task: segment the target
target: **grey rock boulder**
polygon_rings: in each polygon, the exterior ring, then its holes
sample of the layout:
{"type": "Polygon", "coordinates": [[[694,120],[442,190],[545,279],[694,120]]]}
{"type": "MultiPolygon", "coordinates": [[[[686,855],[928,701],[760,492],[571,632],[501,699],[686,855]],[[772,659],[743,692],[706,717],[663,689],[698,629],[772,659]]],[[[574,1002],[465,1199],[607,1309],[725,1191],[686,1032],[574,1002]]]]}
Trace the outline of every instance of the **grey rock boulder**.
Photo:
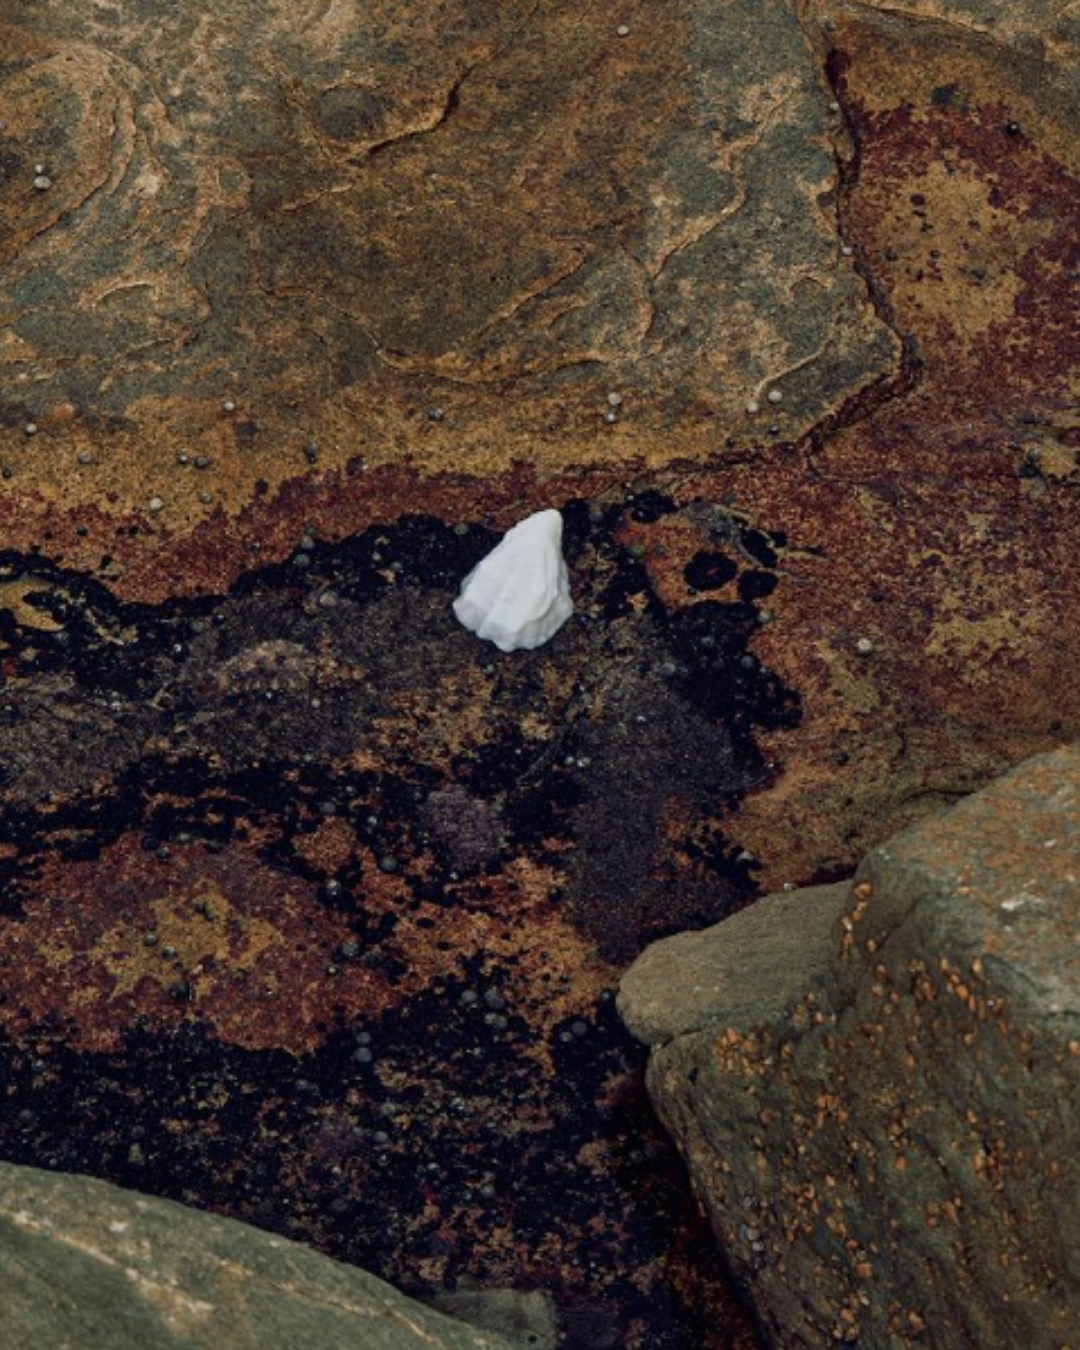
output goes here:
{"type": "Polygon", "coordinates": [[[722,1246],[776,1346],[794,1350],[857,1345],[859,1349],[1062,1350],[1077,1346],[1080,1323],[1080,751],[1066,748],[1031,760],[946,812],[908,829],[867,856],[851,884],[773,896],[709,931],[665,940],[646,952],[624,978],[619,1004],[630,1029],[650,1044],[649,1093],[685,1157],[722,1246]]]}
{"type": "Polygon", "coordinates": [[[409,1299],[374,1276],[238,1222],[200,1213],[81,1176],[52,1173],[0,1163],[0,1346],[17,1350],[296,1350],[520,1350],[520,1343],[466,1325],[409,1299]]]}
{"type": "Polygon", "coordinates": [[[785,1015],[810,988],[821,987],[833,943],[832,928],[847,900],[850,885],[841,883],[773,895],[708,929],[679,934],[651,945],[623,977],[618,998],[618,1009],[633,1035],[650,1046],[696,1030],[716,1018],[720,1006],[726,1020],[751,1025],[785,1015]]]}

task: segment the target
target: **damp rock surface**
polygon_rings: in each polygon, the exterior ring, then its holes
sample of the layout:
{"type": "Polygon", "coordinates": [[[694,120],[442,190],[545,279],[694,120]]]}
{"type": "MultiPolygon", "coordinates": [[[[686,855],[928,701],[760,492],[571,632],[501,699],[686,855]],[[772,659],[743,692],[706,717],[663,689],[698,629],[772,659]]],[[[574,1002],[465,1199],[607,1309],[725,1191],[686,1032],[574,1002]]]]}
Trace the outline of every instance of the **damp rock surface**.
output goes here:
{"type": "Polygon", "coordinates": [[[412,1301],[379,1279],[294,1243],[236,1222],[76,1175],[58,1174],[0,1163],[0,1317],[5,1343],[28,1350],[283,1350],[481,1350],[524,1350],[525,1342],[508,1340],[493,1330],[479,1330],[412,1301]]]}
{"type": "MultiPolygon", "coordinates": [[[[575,501],[565,511],[583,611],[549,647],[503,657],[460,628],[449,606],[459,583],[498,536],[416,515],[333,542],[306,528],[285,561],[250,570],[227,595],[155,606],[128,602],[73,570],[9,550],[0,561],[8,667],[0,720],[3,741],[0,960],[1,1157],[99,1175],[300,1238],[422,1297],[460,1283],[547,1289],[574,1347],[612,1343],[670,1350],[702,1335],[710,1350],[752,1346],[753,1334],[724,1281],[674,1154],[649,1114],[641,1082],[642,1056],[618,1021],[612,995],[620,963],[655,934],[716,919],[753,896],[752,869],[704,814],[716,796],[739,797],[764,774],[754,729],[796,720],[797,700],[748,650],[759,601],[710,598],[688,615],[666,611],[622,531],[673,508],[657,493],[594,511],[575,501]]],[[[769,571],[744,557],[732,576],[769,571]]]]}
{"type": "Polygon", "coordinates": [[[768,897],[751,911],[763,930],[775,925],[791,959],[771,991],[747,1000],[745,983],[770,974],[745,943],[745,914],[706,932],[666,940],[640,958],[623,979],[620,1007],[632,1028],[652,1043],[649,1093],[687,1160],[719,1239],[777,1347],[827,1347],[839,1341],[882,1350],[925,1345],[998,1350],[1025,1343],[1047,1350],[1069,1344],[1080,1319],[1080,1282],[1075,1265],[1080,1169],[1080,965],[1076,954],[1077,877],[1080,873],[1080,751],[1071,746],[1030,760],[976,795],[872,850],[850,884],[768,897]],[[708,981],[687,1017],[682,980],[708,981]]]}
{"type": "Polygon", "coordinates": [[[567,1342],[560,1337],[559,1321],[553,1303],[543,1291],[506,1288],[477,1289],[464,1288],[443,1293],[432,1302],[442,1312],[479,1327],[483,1327],[503,1333],[527,1350],[554,1350],[567,1342]]]}

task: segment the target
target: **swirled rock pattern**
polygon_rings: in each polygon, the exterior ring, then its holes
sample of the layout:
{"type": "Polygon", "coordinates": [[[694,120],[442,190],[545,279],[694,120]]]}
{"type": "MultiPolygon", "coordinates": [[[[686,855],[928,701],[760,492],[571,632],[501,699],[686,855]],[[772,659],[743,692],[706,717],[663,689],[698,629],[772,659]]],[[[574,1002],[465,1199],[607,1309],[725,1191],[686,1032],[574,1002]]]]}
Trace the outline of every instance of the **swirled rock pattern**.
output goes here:
{"type": "MultiPolygon", "coordinates": [[[[142,469],[195,437],[234,454],[271,446],[277,482],[298,464],[280,440],[318,436],[333,463],[357,455],[432,468],[446,462],[448,438],[415,435],[415,405],[443,404],[457,467],[487,473],[530,455],[539,435],[548,462],[605,464],[624,455],[626,437],[719,419],[726,430],[747,427],[746,404],[781,389],[777,436],[792,439],[895,368],[899,344],[837,240],[836,116],[829,112],[809,35],[786,2],[630,6],[623,37],[607,12],[569,5],[443,3],[425,14],[352,0],[103,7],[92,15],[55,0],[7,32],[13,63],[0,95],[8,111],[4,307],[14,317],[2,374],[26,373],[25,412],[46,426],[67,409],[135,436],[142,469]],[[605,393],[616,385],[635,401],[634,428],[604,435],[605,393]],[[51,187],[35,190],[33,162],[42,162],[51,187]],[[222,401],[236,402],[238,417],[221,421],[222,401]]],[[[686,452],[673,434],[662,460],[686,452]]]]}
{"type": "Polygon", "coordinates": [[[716,1279],[707,1237],[660,1132],[642,1118],[641,1057],[613,1016],[610,993],[628,959],[657,935],[710,923],[780,883],[834,878],[887,835],[1080,727],[1080,581],[1073,561],[1080,357],[1074,338],[1080,214],[1075,14],[1059,0],[807,4],[681,0],[626,4],[197,0],[9,0],[0,13],[0,967],[3,1155],[96,1174],[257,1220],[421,1290],[469,1280],[550,1289],[581,1345],[731,1350],[752,1335],[716,1279]],[[501,658],[459,630],[449,608],[462,577],[515,519],[551,506],[563,512],[576,615],[545,649],[501,658]]]}

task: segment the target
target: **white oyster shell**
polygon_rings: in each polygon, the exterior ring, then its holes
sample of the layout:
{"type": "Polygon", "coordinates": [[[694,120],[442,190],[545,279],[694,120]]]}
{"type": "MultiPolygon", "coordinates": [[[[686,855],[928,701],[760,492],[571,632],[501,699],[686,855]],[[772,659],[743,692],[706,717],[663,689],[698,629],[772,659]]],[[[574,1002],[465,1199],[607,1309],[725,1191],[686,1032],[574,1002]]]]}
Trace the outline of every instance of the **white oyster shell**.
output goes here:
{"type": "Polygon", "coordinates": [[[567,569],[561,550],[563,524],[560,512],[551,508],[531,515],[510,529],[499,544],[465,577],[453,609],[461,624],[504,651],[536,648],[546,643],[573,613],[567,569]]]}

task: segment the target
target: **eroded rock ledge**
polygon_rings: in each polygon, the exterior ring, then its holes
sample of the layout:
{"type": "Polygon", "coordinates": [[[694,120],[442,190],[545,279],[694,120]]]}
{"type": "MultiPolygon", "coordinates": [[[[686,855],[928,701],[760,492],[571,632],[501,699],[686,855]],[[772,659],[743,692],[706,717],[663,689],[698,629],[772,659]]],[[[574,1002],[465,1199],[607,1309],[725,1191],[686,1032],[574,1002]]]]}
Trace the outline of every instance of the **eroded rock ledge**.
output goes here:
{"type": "Polygon", "coordinates": [[[651,1045],[650,1095],[687,1159],[718,1236],[778,1347],[857,1345],[863,1350],[925,1346],[1007,1350],[1020,1344],[1053,1350],[1072,1344],[1080,1319],[1080,1116],[1080,948],[1077,941],[1080,863],[1080,750],[1070,747],[1031,760],[954,808],[904,832],[866,857],[853,882],[772,896],[711,930],[657,942],[623,980],[619,1006],[632,1031],[651,1045]]]}

